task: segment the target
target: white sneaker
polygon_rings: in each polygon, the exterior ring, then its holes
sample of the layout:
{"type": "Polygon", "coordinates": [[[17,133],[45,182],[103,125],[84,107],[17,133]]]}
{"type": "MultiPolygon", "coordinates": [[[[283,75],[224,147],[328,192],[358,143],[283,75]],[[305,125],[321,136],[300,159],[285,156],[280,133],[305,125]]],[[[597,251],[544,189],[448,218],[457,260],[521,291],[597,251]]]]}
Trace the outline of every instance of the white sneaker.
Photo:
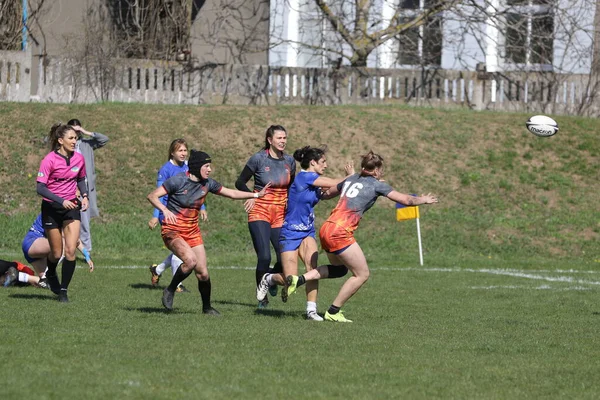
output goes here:
{"type": "Polygon", "coordinates": [[[316,311],[310,310],[312,311],[307,311],[306,318],[307,320],[318,321],[323,321],[323,319],[322,317],[318,315],[316,311]]]}
{"type": "Polygon", "coordinates": [[[256,290],[256,297],[259,302],[262,302],[265,298],[266,297],[269,290],[269,285],[267,282],[267,278],[271,275],[269,274],[265,274],[262,278],[256,290]]]}

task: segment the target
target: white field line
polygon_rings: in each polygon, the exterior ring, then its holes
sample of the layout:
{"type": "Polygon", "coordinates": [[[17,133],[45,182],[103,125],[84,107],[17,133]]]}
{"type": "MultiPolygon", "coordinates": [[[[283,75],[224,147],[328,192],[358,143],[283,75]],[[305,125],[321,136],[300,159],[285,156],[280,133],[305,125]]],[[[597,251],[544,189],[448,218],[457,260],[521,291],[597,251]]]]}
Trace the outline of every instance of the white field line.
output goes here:
{"type": "MultiPolygon", "coordinates": [[[[540,270],[533,272],[510,269],[496,269],[452,268],[422,268],[414,267],[404,268],[382,267],[370,268],[374,271],[380,270],[385,271],[408,272],[429,272],[462,273],[478,273],[507,276],[533,280],[539,280],[549,282],[572,283],[583,285],[600,285],[600,281],[582,279],[569,276],[565,276],[565,274],[598,274],[600,271],[557,270],[540,270]],[[562,274],[564,275],[550,276],[544,274],[562,274]]],[[[228,266],[211,266],[208,270],[254,270],[256,267],[228,266]]],[[[147,269],[147,266],[102,266],[101,269],[147,269]]],[[[85,268],[85,266],[80,267],[85,268]]]]}
{"type": "Polygon", "coordinates": [[[576,286],[559,289],[554,288],[548,285],[542,285],[537,287],[521,286],[509,285],[503,286],[498,285],[494,286],[473,286],[469,289],[480,290],[491,290],[500,289],[533,290],[542,290],[565,291],[586,291],[591,289],[589,288],[578,286],[576,286]]]}

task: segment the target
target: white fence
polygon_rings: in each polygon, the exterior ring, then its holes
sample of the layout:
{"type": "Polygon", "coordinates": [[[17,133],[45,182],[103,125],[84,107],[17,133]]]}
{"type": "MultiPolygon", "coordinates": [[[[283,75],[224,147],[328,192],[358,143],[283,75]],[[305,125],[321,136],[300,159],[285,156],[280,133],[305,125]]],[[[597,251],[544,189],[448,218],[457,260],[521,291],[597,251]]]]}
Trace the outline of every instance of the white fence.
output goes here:
{"type": "Polygon", "coordinates": [[[356,104],[406,103],[439,107],[467,107],[478,110],[498,110],[568,114],[597,115],[596,87],[587,75],[567,75],[540,73],[489,74],[466,71],[428,70],[397,70],[344,68],[337,69],[295,68],[248,65],[187,65],[158,61],[113,59],[101,64],[78,60],[47,58],[43,64],[39,63],[39,80],[32,86],[31,57],[19,52],[0,52],[0,101],[32,101],[67,103],[124,102],[179,104],[319,104],[325,105],[356,104]]]}

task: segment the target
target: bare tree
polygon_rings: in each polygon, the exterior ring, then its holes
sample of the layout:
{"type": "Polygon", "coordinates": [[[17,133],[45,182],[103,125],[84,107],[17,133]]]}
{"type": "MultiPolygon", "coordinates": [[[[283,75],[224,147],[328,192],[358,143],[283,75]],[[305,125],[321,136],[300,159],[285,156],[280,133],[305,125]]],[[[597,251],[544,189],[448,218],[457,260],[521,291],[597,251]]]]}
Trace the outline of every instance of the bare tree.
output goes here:
{"type": "Polygon", "coordinates": [[[0,3],[0,49],[7,50],[19,50],[21,46],[21,33],[23,25],[22,22],[22,6],[16,2],[5,0],[0,3]]]}
{"type": "Polygon", "coordinates": [[[366,67],[369,57],[378,49],[392,41],[401,39],[407,43],[406,48],[417,48],[415,33],[422,36],[423,30],[419,33],[419,27],[432,27],[439,22],[439,15],[458,6],[463,0],[441,0],[435,1],[403,0],[399,1],[385,0],[376,1],[372,0],[284,0],[280,5],[270,9],[275,13],[274,24],[271,29],[272,41],[274,45],[288,43],[296,46],[299,52],[306,51],[326,59],[325,64],[339,64],[340,58],[353,67],[366,67]],[[296,13],[300,15],[299,24],[299,34],[294,38],[284,24],[285,14],[296,13]]]}
{"type": "Polygon", "coordinates": [[[104,0],[104,5],[109,12],[113,28],[111,33],[121,46],[121,56],[125,58],[141,58],[145,59],[182,60],[190,53],[190,30],[193,0],[104,0]]]}
{"type": "Polygon", "coordinates": [[[24,18],[23,2],[14,0],[2,0],[0,3],[0,50],[21,50],[23,43],[22,33],[24,28],[28,36],[36,43],[38,42],[35,36],[31,35],[34,25],[38,24],[40,15],[45,9],[45,0],[27,0],[27,18],[24,18]]]}

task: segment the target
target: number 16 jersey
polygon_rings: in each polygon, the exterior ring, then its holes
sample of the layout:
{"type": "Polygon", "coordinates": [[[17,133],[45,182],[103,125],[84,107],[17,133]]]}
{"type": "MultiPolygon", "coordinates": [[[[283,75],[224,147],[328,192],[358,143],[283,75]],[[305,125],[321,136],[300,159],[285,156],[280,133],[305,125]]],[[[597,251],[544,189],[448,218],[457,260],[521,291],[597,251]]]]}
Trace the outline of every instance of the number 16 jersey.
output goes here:
{"type": "Polygon", "coordinates": [[[393,189],[391,186],[384,182],[379,181],[375,178],[371,176],[362,176],[359,174],[354,174],[338,184],[337,188],[340,192],[340,198],[335,208],[331,213],[326,222],[333,223],[345,229],[350,233],[354,232],[358,226],[363,214],[372,207],[379,196],[387,196],[393,189]]]}

